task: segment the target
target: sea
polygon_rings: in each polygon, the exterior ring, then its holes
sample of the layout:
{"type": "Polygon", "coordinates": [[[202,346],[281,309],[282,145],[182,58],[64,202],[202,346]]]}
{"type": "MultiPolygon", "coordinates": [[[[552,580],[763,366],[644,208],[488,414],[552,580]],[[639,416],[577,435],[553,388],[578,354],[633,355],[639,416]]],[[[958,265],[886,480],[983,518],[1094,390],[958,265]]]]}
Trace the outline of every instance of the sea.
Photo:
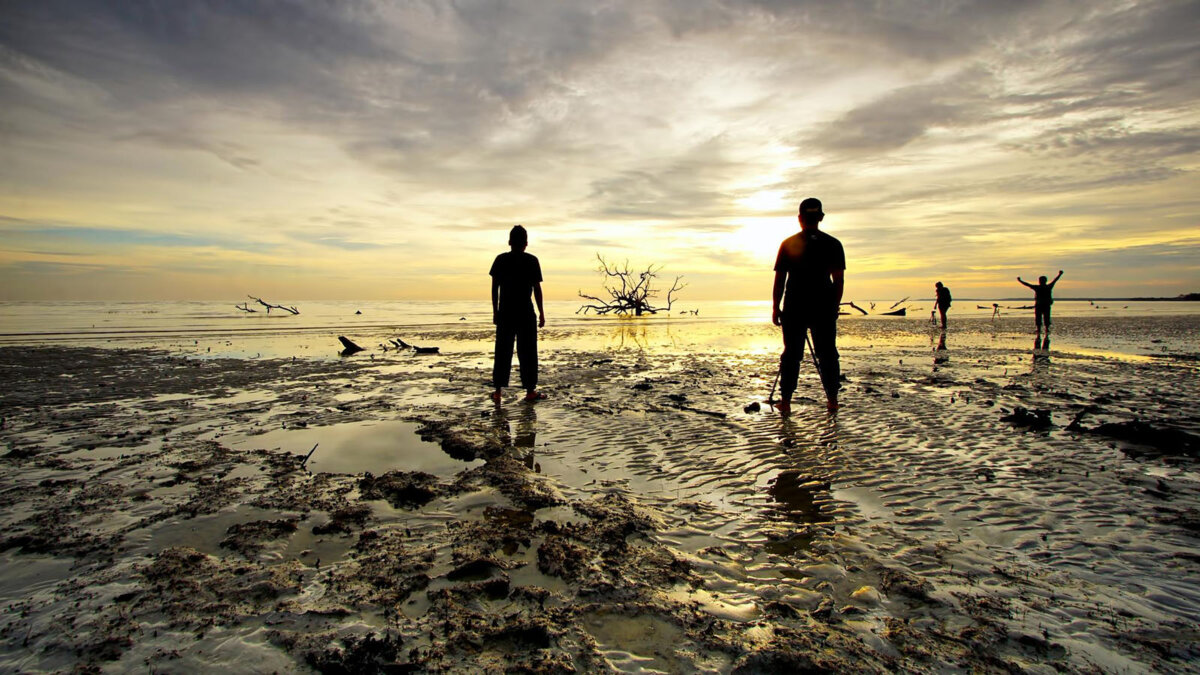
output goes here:
{"type": "MultiPolygon", "coordinates": [[[[393,348],[395,338],[409,344],[450,342],[461,348],[486,350],[492,338],[491,312],[487,299],[476,301],[283,301],[300,313],[249,305],[255,312],[239,310],[240,301],[108,302],[0,302],[0,346],[63,346],[166,349],[200,357],[265,358],[337,358],[342,347],[337,338],[342,335],[368,349],[393,348]]],[[[686,351],[696,349],[757,352],[779,350],[778,329],[771,325],[769,300],[676,302],[670,310],[640,317],[599,316],[581,312],[579,301],[546,302],[547,324],[540,337],[546,347],[686,351]]],[[[1200,302],[1060,299],[1053,304],[1054,348],[1134,358],[1170,353],[1195,353],[1200,347],[1200,302]]],[[[839,326],[839,344],[868,346],[876,341],[926,343],[940,332],[931,321],[931,301],[855,301],[856,308],[845,307],[839,326]],[[884,315],[901,307],[908,310],[903,317],[884,315]]],[[[1033,311],[1026,301],[1011,299],[956,299],[948,315],[951,346],[1022,346],[1034,336],[1033,311]]]]}

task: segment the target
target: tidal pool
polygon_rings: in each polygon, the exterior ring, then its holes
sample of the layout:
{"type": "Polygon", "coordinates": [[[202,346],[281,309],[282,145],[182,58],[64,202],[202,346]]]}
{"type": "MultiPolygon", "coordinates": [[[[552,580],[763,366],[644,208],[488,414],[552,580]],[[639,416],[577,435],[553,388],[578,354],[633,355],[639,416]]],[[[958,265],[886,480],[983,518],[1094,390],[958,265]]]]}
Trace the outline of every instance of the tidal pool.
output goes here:
{"type": "Polygon", "coordinates": [[[369,472],[377,475],[390,471],[423,471],[442,477],[449,477],[464,469],[484,464],[482,460],[468,462],[452,458],[435,443],[422,441],[417,432],[420,424],[400,421],[367,421],[294,429],[280,429],[256,435],[231,435],[219,439],[234,449],[278,449],[306,455],[317,446],[306,466],[314,472],[355,474],[369,472]]]}

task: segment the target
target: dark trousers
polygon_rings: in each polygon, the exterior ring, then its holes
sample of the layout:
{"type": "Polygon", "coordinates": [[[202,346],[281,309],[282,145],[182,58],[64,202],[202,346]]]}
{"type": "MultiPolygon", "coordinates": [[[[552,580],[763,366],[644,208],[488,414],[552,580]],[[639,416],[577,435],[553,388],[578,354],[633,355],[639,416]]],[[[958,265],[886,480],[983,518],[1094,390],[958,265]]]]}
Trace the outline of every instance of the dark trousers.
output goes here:
{"type": "Polygon", "coordinates": [[[1051,324],[1050,313],[1051,315],[1051,305],[1035,305],[1035,317],[1036,327],[1040,329],[1044,323],[1047,328],[1049,328],[1051,324]]]}
{"type": "Polygon", "coordinates": [[[531,391],[536,388],[538,381],[537,330],[536,318],[532,312],[527,315],[523,314],[508,316],[501,314],[496,325],[496,337],[493,378],[494,386],[498,389],[509,385],[514,343],[515,338],[520,368],[520,377],[523,388],[531,391]]]}
{"type": "Polygon", "coordinates": [[[799,311],[785,312],[782,322],[784,349],[780,359],[780,384],[783,401],[789,401],[796,388],[801,363],[803,359],[807,331],[811,330],[813,346],[820,365],[820,373],[823,387],[829,400],[836,400],[840,381],[840,367],[839,354],[836,348],[836,318],[827,311],[824,316],[799,311]]]}

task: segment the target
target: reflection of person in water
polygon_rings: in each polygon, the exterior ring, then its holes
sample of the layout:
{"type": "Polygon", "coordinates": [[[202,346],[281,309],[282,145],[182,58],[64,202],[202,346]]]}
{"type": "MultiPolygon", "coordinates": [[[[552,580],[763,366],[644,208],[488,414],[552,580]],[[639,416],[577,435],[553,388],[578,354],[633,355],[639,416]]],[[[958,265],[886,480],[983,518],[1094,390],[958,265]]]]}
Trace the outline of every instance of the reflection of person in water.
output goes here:
{"type": "Polygon", "coordinates": [[[1060,270],[1054,280],[1047,283],[1047,276],[1041,276],[1037,285],[1030,284],[1017,277],[1017,281],[1034,291],[1035,295],[1035,321],[1038,332],[1040,332],[1044,321],[1047,333],[1049,333],[1051,322],[1052,289],[1064,272],[1060,270]]]}
{"type": "Polygon", "coordinates": [[[780,360],[781,402],[777,405],[782,413],[789,414],[791,397],[796,387],[807,334],[811,328],[813,348],[819,365],[819,372],[827,399],[827,409],[837,410],[840,373],[839,356],[836,346],[836,321],[844,287],[845,256],[842,244],[835,238],[819,231],[818,227],[824,216],[821,201],[812,197],[801,202],[798,217],[802,231],[782,241],[775,265],[772,322],[783,329],[784,350],[780,360]]]}
{"type": "Polygon", "coordinates": [[[942,331],[946,330],[947,324],[947,320],[946,313],[951,305],[952,298],[949,289],[942,284],[943,283],[939,281],[935,283],[935,290],[936,294],[935,303],[940,316],[940,323],[942,331]]]}
{"type": "Polygon", "coordinates": [[[495,390],[492,395],[493,402],[500,404],[503,387],[508,386],[512,361],[514,337],[516,341],[522,385],[526,390],[525,401],[534,401],[545,397],[536,388],[538,380],[537,329],[545,325],[540,264],[536,257],[525,252],[528,242],[527,232],[520,224],[510,230],[509,244],[512,250],[497,256],[489,273],[492,278],[491,294],[496,335],[493,380],[495,390]],[[531,293],[536,301],[537,317],[530,299],[531,293]]]}
{"type": "Polygon", "coordinates": [[[527,467],[540,473],[540,465],[535,463],[535,451],[537,427],[537,415],[535,406],[524,406],[517,421],[515,433],[513,437],[513,445],[520,454],[520,459],[527,467]]]}
{"type": "Polygon", "coordinates": [[[1035,338],[1033,353],[1033,360],[1035,364],[1044,363],[1049,363],[1049,353],[1051,342],[1049,334],[1044,337],[1039,333],[1035,338]]]}
{"type": "Polygon", "coordinates": [[[515,423],[515,430],[510,423],[509,413],[503,408],[497,408],[493,414],[492,423],[498,438],[506,445],[511,444],[516,451],[516,458],[529,468],[540,473],[541,467],[535,460],[535,451],[538,421],[536,410],[536,406],[522,406],[515,423]]]}
{"type": "Polygon", "coordinates": [[[934,351],[934,364],[935,366],[946,363],[949,361],[946,344],[946,334],[943,330],[940,334],[938,343],[934,351]]]}

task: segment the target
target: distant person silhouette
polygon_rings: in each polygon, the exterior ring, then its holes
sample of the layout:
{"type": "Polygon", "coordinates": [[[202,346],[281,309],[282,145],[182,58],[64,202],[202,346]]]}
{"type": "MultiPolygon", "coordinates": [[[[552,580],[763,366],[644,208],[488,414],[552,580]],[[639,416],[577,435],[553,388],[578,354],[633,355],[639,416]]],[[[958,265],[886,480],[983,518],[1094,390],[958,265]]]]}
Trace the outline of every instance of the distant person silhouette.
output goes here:
{"type": "Polygon", "coordinates": [[[821,202],[815,198],[807,198],[800,203],[798,217],[802,231],[782,241],[774,269],[772,322],[783,329],[784,350],[780,358],[780,376],[781,398],[778,408],[784,414],[790,413],[790,401],[796,387],[807,334],[810,330],[819,372],[827,399],[827,410],[837,410],[840,373],[839,355],[836,346],[836,322],[844,288],[845,255],[842,245],[837,239],[818,230],[824,215],[821,202]]]}
{"type": "Polygon", "coordinates": [[[1064,272],[1060,270],[1054,280],[1047,283],[1047,276],[1040,276],[1038,285],[1034,285],[1024,281],[1018,276],[1017,281],[1034,291],[1035,295],[1035,321],[1038,332],[1040,332],[1044,321],[1047,333],[1049,332],[1051,323],[1051,305],[1053,304],[1052,293],[1053,288],[1064,272]]]}
{"type": "Polygon", "coordinates": [[[950,290],[939,281],[935,283],[935,287],[936,295],[935,302],[937,310],[940,315],[940,321],[941,329],[945,332],[947,325],[947,320],[946,313],[951,305],[952,300],[950,290]]]}
{"type": "Polygon", "coordinates": [[[540,264],[536,257],[525,252],[528,242],[528,234],[520,224],[510,230],[509,241],[511,251],[497,255],[489,273],[492,278],[491,292],[496,338],[493,375],[494,391],[490,397],[498,405],[501,401],[503,388],[509,384],[515,337],[520,368],[521,383],[526,392],[525,401],[534,401],[545,397],[536,389],[538,381],[537,329],[545,326],[540,264]],[[530,299],[531,293],[536,301],[537,317],[530,299]]]}

